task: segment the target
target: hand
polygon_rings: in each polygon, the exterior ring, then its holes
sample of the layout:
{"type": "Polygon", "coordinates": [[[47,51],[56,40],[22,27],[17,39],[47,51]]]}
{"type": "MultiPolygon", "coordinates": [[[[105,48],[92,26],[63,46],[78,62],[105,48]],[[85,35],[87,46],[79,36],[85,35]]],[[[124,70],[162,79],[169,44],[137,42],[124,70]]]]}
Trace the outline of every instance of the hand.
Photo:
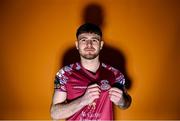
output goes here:
{"type": "Polygon", "coordinates": [[[95,84],[88,86],[86,91],[84,95],[82,97],[81,101],[83,105],[87,105],[92,103],[95,99],[98,99],[101,91],[99,88],[99,85],[95,84]]]}
{"type": "Polygon", "coordinates": [[[110,99],[115,105],[119,105],[120,103],[124,103],[123,95],[123,91],[115,87],[112,87],[109,91],[109,95],[110,99]]]}

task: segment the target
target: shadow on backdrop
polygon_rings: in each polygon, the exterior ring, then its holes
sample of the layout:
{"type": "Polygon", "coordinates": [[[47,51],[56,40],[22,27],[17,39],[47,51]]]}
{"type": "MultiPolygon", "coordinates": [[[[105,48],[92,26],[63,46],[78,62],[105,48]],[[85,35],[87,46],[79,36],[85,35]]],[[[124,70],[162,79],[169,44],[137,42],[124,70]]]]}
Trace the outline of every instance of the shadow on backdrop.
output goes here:
{"type": "MultiPolygon", "coordinates": [[[[100,59],[101,61],[110,65],[116,68],[121,71],[124,75],[126,79],[126,88],[129,89],[131,88],[132,84],[132,82],[130,78],[127,73],[126,68],[126,64],[125,57],[122,52],[120,50],[110,46],[106,44],[105,44],[103,48],[100,53],[100,59]]],[[[95,3],[92,3],[88,5],[84,8],[82,15],[82,23],[87,23],[85,22],[93,23],[99,26],[102,30],[103,32],[104,22],[104,13],[103,8],[99,5],[95,3]]],[[[63,61],[63,66],[70,65],[68,64],[74,63],[78,61],[80,61],[79,53],[78,52],[74,45],[73,47],[68,49],[64,54],[63,61]]]]}

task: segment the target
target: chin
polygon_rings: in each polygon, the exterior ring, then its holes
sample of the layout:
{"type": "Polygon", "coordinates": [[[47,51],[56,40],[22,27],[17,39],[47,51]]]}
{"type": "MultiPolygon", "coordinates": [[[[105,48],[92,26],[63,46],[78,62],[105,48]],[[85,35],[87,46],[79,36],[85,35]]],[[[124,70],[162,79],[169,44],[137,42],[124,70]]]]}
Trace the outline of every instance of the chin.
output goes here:
{"type": "Polygon", "coordinates": [[[90,54],[92,55],[89,54],[87,55],[82,55],[83,58],[90,60],[94,59],[99,55],[95,54],[90,54]]]}

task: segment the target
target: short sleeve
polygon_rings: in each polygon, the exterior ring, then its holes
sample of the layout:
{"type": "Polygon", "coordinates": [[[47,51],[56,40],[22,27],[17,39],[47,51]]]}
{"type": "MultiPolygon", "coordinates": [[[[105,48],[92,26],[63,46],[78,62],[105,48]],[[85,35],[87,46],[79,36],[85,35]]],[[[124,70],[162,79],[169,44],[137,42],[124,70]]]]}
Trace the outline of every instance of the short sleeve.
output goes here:
{"type": "Polygon", "coordinates": [[[118,70],[112,67],[111,68],[112,73],[113,72],[115,80],[113,84],[113,87],[116,87],[124,91],[125,91],[125,78],[123,74],[118,70]]]}
{"type": "Polygon", "coordinates": [[[122,85],[125,85],[125,79],[123,74],[122,74],[119,70],[115,76],[115,83],[118,83],[122,85]]]}
{"type": "Polygon", "coordinates": [[[64,70],[62,69],[59,71],[58,71],[55,77],[54,84],[54,89],[57,90],[66,92],[66,84],[68,79],[64,70]]]}

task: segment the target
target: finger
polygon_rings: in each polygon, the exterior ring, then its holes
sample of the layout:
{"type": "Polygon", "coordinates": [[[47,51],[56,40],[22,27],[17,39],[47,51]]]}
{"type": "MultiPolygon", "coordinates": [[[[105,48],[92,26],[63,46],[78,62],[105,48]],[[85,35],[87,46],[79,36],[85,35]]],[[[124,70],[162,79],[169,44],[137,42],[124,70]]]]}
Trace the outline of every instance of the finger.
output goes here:
{"type": "Polygon", "coordinates": [[[93,100],[94,102],[94,100],[99,98],[99,96],[97,95],[95,95],[90,98],[93,100]]]}
{"type": "Polygon", "coordinates": [[[89,95],[90,100],[93,100],[94,102],[94,100],[99,98],[99,94],[95,93],[97,94],[94,93],[94,94],[89,95]]]}
{"type": "Polygon", "coordinates": [[[120,98],[120,96],[121,98],[123,93],[121,93],[113,91],[108,93],[110,94],[108,95],[112,95],[120,98]]]}
{"type": "Polygon", "coordinates": [[[90,98],[91,97],[97,97],[95,96],[99,97],[101,95],[97,94],[91,94],[90,98]]]}
{"type": "Polygon", "coordinates": [[[88,87],[88,88],[99,87],[99,85],[97,84],[93,84],[89,86],[88,87]]]}
{"type": "Polygon", "coordinates": [[[89,96],[93,96],[96,95],[94,96],[98,95],[99,97],[100,93],[98,92],[93,92],[89,93],[89,96]]]}
{"type": "Polygon", "coordinates": [[[102,91],[97,87],[93,87],[95,88],[90,88],[86,91],[89,92],[97,92],[95,91],[100,92],[102,91]]]}
{"type": "Polygon", "coordinates": [[[119,98],[113,95],[112,96],[111,94],[110,99],[115,101],[118,100],[119,100],[119,98]]]}
{"type": "Polygon", "coordinates": [[[118,101],[114,100],[116,99],[111,97],[110,100],[111,101],[116,104],[118,104],[116,102],[118,101]]]}
{"type": "Polygon", "coordinates": [[[122,92],[122,90],[115,87],[113,87],[108,91],[111,91],[122,92]]]}
{"type": "Polygon", "coordinates": [[[109,92],[113,92],[113,91],[117,92],[122,93],[123,91],[117,88],[114,87],[110,89],[109,92]]]}
{"type": "Polygon", "coordinates": [[[120,99],[117,97],[112,95],[111,97],[110,95],[110,100],[115,103],[119,101],[120,99]]]}
{"type": "Polygon", "coordinates": [[[100,92],[96,91],[91,91],[93,92],[89,92],[89,95],[100,95],[100,92]]]}

